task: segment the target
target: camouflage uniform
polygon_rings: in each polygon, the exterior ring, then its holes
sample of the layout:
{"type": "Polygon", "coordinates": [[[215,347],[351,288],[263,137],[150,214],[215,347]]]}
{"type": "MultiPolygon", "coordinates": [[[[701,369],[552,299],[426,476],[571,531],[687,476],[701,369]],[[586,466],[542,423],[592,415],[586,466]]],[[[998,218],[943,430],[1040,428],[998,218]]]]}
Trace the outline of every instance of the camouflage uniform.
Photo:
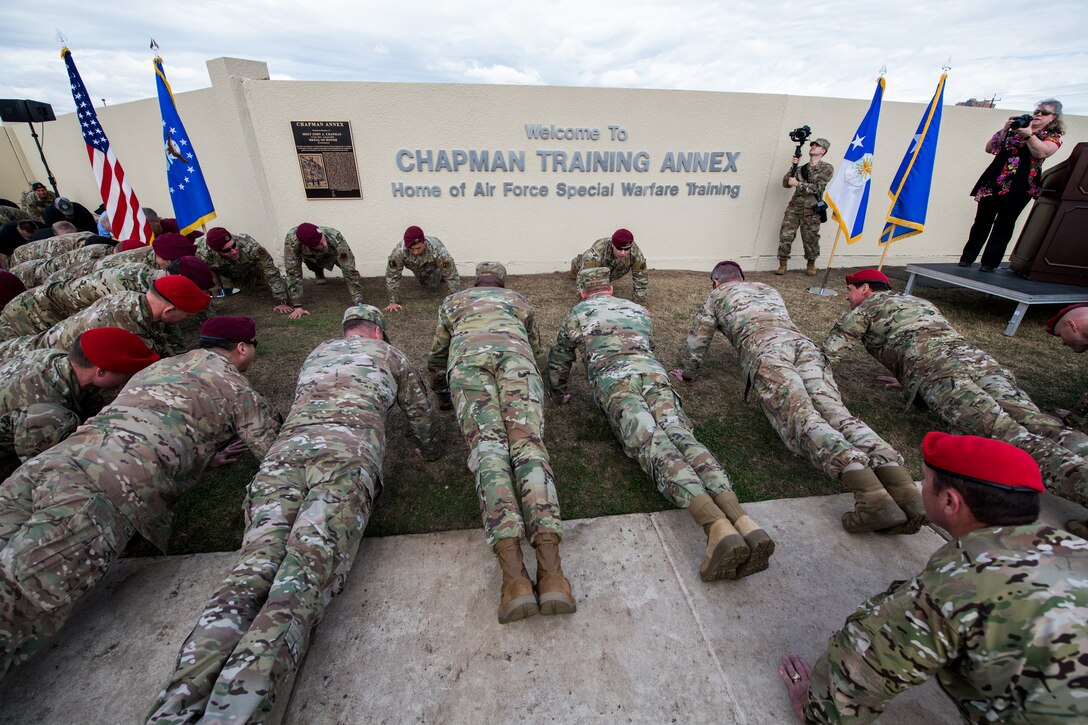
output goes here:
{"type": "Polygon", "coordinates": [[[595,402],[605,414],[628,456],[636,460],[655,483],[664,497],[678,507],[686,508],[694,497],[704,494],[713,496],[733,489],[728,476],[714,456],[694,437],[692,424],[683,411],[665,370],[653,354],[651,317],[641,305],[609,295],[596,295],[574,306],[564,322],[549,356],[548,377],[551,388],[561,395],[567,392],[569,374],[577,352],[581,350],[595,402]]]}
{"type": "Polygon", "coordinates": [[[32,458],[70,435],[85,416],[82,403],[83,392],[68,359],[67,352],[49,349],[33,351],[0,367],[0,456],[16,455],[22,461],[32,458]]]}
{"type": "Polygon", "coordinates": [[[154,253],[152,246],[145,246],[126,251],[113,253],[98,262],[94,267],[95,270],[130,264],[143,264],[155,269],[158,269],[157,257],[154,253]]]}
{"type": "Polygon", "coordinates": [[[716,328],[722,332],[738,352],[747,388],[754,390],[766,416],[787,448],[795,454],[807,457],[814,466],[837,480],[847,465],[856,463],[873,468],[889,465],[903,465],[902,457],[862,421],[851,414],[843,402],[827,360],[812,341],[799,330],[790,319],[784,301],[774,288],[758,282],[732,282],[722,284],[711,293],[693,322],[686,344],[681,351],[680,363],[686,379],[694,379],[716,328]]]}
{"type": "Polygon", "coordinates": [[[543,358],[532,306],[527,299],[515,291],[493,287],[473,287],[446,297],[439,311],[439,320],[428,364],[436,394],[451,396],[458,421],[470,448],[468,467],[474,473],[487,544],[493,548],[499,539],[553,533],[562,538],[562,525],[553,473],[543,439],[543,385],[534,358],[543,358]]]}
{"type": "MultiPolygon", "coordinates": [[[[810,164],[804,164],[797,172],[798,183],[791,199],[786,208],[780,231],[780,241],[777,255],[779,259],[789,259],[798,228],[800,229],[805,259],[814,262],[820,255],[819,240],[821,221],[820,215],[811,207],[823,198],[826,187],[834,177],[834,167],[821,159],[814,167],[810,164]]],[[[783,178],[783,187],[790,188],[789,179],[795,175],[791,170],[783,178]]]]}
{"type": "Polygon", "coordinates": [[[73,265],[90,260],[99,260],[105,258],[112,250],[111,246],[98,244],[79,248],[61,254],[56,257],[32,260],[18,265],[9,270],[21,279],[28,289],[42,284],[49,275],[73,265]]]}
{"type": "Polygon", "coordinates": [[[385,341],[351,337],[321,344],[303,363],[294,405],[278,437],[248,489],[248,527],[236,565],[210,601],[180,651],[175,670],[147,719],[151,723],[190,723],[202,717],[218,722],[266,721],[271,712],[280,685],[290,682],[307,650],[309,637],[330,599],[340,591],[354,560],[372,505],[381,490],[386,414],[397,403],[405,413],[412,431],[425,448],[433,450],[435,442],[434,413],[421,377],[403,354],[385,341]]]}
{"type": "Polygon", "coordinates": [[[1082,504],[1088,503],[1088,435],[1065,427],[1058,418],[1041,412],[1025,392],[1018,387],[1012,374],[985,352],[975,347],[955,331],[934,305],[917,297],[884,291],[872,295],[837,322],[821,348],[832,359],[853,340],[860,340],[868,352],[896,376],[902,385],[909,404],[917,394],[955,432],[1003,440],[1028,452],[1039,464],[1049,491],[1082,504]]]}
{"type": "Polygon", "coordinates": [[[56,236],[24,244],[15,249],[9,259],[9,265],[13,267],[26,262],[38,259],[48,259],[84,246],[85,240],[94,235],[89,232],[77,232],[69,234],[56,236]]]}
{"type": "Polygon", "coordinates": [[[413,254],[401,243],[395,246],[389,257],[386,274],[386,284],[390,303],[399,303],[399,289],[403,269],[406,268],[413,272],[423,287],[434,287],[445,281],[451,294],[460,290],[460,278],[454,260],[438,237],[426,236],[426,250],[418,256],[413,254]]]}
{"type": "Polygon", "coordinates": [[[24,464],[0,486],[0,677],[13,663],[26,660],[59,630],[78,601],[98,583],[136,530],[161,550],[167,546],[174,503],[200,476],[217,451],[237,436],[260,458],[274,441],[280,418],[225,357],[210,350],[196,350],[185,355],[159,362],[134,375],[112,404],[66,440],[24,464]]]}
{"type": "Polygon", "coordinates": [[[0,226],[9,222],[30,219],[30,215],[24,210],[19,208],[11,207],[4,205],[0,205],[0,226]]]}
{"type": "Polygon", "coordinates": [[[574,258],[571,263],[571,273],[575,275],[582,269],[603,266],[610,267],[610,279],[613,283],[630,272],[632,276],[634,301],[645,305],[648,299],[648,281],[646,260],[636,243],[632,243],[626,256],[621,259],[615,257],[611,237],[605,237],[594,242],[590,249],[574,258]]]}
{"type": "Polygon", "coordinates": [[[285,238],[284,249],[284,261],[286,272],[288,303],[294,306],[300,306],[302,297],[302,263],[320,276],[335,266],[340,268],[353,301],[357,304],[363,302],[361,278],[355,267],[354,256],[348,244],[340,232],[330,227],[319,226],[318,230],[322,233],[328,246],[322,250],[313,249],[302,244],[297,238],[296,233],[297,227],[291,229],[285,238]]]}
{"type": "Polygon", "coordinates": [[[27,213],[31,219],[38,220],[44,220],[45,212],[54,202],[56,198],[56,194],[50,190],[46,190],[46,197],[42,199],[31,189],[27,189],[22,192],[20,206],[27,213]]]}
{"type": "Polygon", "coordinates": [[[932,556],[923,572],[911,581],[894,583],[888,591],[871,599],[847,619],[846,626],[830,638],[828,651],[815,666],[805,710],[806,723],[872,722],[893,696],[934,676],[968,722],[1034,723],[1088,721],[1088,702],[1083,689],[1088,677],[1088,660],[1082,652],[1088,637],[1088,542],[1044,525],[1032,525],[978,529],[946,544],[932,556]]]}
{"type": "Polygon", "coordinates": [[[249,235],[238,233],[231,233],[231,238],[237,246],[240,258],[232,260],[209,248],[203,236],[197,242],[197,255],[207,263],[217,277],[226,278],[229,282],[244,285],[264,284],[268,286],[276,305],[288,305],[287,289],[284,279],[268,251],[249,235]]]}
{"type": "Polygon", "coordinates": [[[33,350],[51,348],[63,350],[69,350],[79,335],[88,330],[99,327],[116,327],[127,330],[139,336],[144,343],[164,357],[180,354],[187,349],[183,341],[178,338],[177,326],[154,321],[145,293],[123,292],[100,299],[89,307],[47,330],[36,335],[20,337],[0,343],[0,364],[33,350]]]}
{"type": "Polygon", "coordinates": [[[11,301],[0,313],[0,341],[6,341],[20,336],[37,334],[46,330],[88,307],[104,297],[121,292],[146,292],[154,280],[167,275],[165,271],[138,264],[130,264],[96,271],[70,282],[59,282],[40,286],[22,293],[11,301]]]}

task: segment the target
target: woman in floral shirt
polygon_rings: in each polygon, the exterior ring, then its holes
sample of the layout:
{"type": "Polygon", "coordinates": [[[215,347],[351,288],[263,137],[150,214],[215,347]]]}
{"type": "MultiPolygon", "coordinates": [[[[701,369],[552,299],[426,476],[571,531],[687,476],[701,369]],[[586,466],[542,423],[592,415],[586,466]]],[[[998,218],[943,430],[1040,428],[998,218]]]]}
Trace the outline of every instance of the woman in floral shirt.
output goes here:
{"type": "Polygon", "coordinates": [[[1038,102],[1030,124],[1016,130],[1010,129],[1014,116],[986,142],[985,151],[997,156],[981,176],[971,192],[978,205],[977,213],[959,262],[960,267],[970,267],[985,244],[981,262],[981,272],[993,272],[1002,260],[1018,216],[1029,201],[1039,196],[1042,161],[1058,151],[1064,129],[1062,118],[1062,105],[1056,98],[1038,102]]]}

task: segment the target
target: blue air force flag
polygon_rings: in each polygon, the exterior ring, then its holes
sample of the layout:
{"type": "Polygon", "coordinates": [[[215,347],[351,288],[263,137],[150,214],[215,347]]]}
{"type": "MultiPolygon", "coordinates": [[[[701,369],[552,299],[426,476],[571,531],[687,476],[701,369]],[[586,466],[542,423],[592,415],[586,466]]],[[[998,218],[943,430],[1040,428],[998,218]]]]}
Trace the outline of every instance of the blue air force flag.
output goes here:
{"type": "Polygon", "coordinates": [[[918,234],[924,230],[941,120],[944,88],[947,74],[942,74],[935,93],[921,120],[888,192],[892,201],[881,237],[880,243],[885,244],[918,234]]]}
{"type": "Polygon", "coordinates": [[[848,243],[854,243],[861,238],[869,194],[881,101],[885,85],[884,77],[880,77],[869,109],[845,153],[843,163],[839,166],[833,179],[826,189],[825,198],[846,238],[848,243]]]}
{"type": "Polygon", "coordinates": [[[181,234],[186,234],[217,216],[195,152],[178,113],[170,86],[165,75],[161,57],[156,57],[153,62],[155,70],[159,103],[163,126],[164,152],[166,162],[168,186],[175,217],[181,234]]]}

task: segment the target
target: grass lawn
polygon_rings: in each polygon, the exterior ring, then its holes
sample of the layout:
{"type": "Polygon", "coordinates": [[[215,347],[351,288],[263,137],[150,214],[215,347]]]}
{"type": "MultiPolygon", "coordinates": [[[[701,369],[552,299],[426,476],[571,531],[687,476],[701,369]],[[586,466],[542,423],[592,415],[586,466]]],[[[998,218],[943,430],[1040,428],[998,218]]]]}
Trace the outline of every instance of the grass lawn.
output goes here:
{"type": "MultiPolygon", "coordinates": [[[[697,436],[722,460],[743,502],[836,493],[844,489],[786,450],[754,401],[745,401],[737,355],[721,335],[715,338],[696,384],[680,387],[686,412],[696,425],[697,436]]],[[[650,479],[625,455],[589,395],[580,361],[572,375],[573,401],[565,407],[546,406],[546,440],[557,479],[563,514],[567,519],[668,509],[671,505],[659,495],[650,479]]],[[[366,531],[368,537],[481,527],[472,477],[466,466],[467,451],[452,412],[440,413],[446,455],[432,464],[414,458],[403,415],[395,408],[389,419],[385,488],[366,531]]],[[[920,287],[915,292],[935,302],[955,327],[1015,373],[1019,382],[1044,410],[1072,406],[1084,392],[1088,376],[1081,361],[1042,327],[1056,307],[1031,307],[1016,337],[1007,339],[1002,333],[1015,304],[969,291],[920,287]]],[[[301,363],[316,344],[339,335],[339,320],[350,299],[339,278],[319,287],[307,278],[304,301],[312,316],[291,322],[274,312],[266,290],[252,290],[216,303],[216,314],[245,314],[258,321],[259,359],[247,376],[285,414],[289,409],[301,363]]],[[[208,472],[197,486],[185,494],[177,509],[169,554],[237,549],[244,529],[244,488],[257,469],[257,460],[247,456],[233,466],[208,472]]],[[[858,346],[836,365],[834,372],[848,406],[902,452],[912,473],[920,477],[920,441],[925,432],[938,426],[937,418],[920,406],[905,407],[899,392],[887,390],[874,378],[886,372],[858,346]]],[[[657,355],[667,369],[674,366],[694,313],[711,289],[707,272],[650,271],[650,309],[654,317],[657,355]]],[[[408,273],[401,285],[405,310],[387,315],[390,338],[424,374],[442,293],[423,290],[408,273]]],[[[749,274],[749,279],[770,283],[781,291],[798,326],[819,343],[847,306],[843,295],[821,299],[806,292],[818,280],[793,271],[779,278],[769,272],[749,274]]],[[[565,315],[577,300],[572,282],[562,273],[510,277],[507,286],[525,294],[535,305],[543,340],[550,346],[565,315]]],[[[383,278],[364,279],[366,297],[382,307],[386,299],[383,278]]],[[[141,539],[128,548],[131,555],[154,554],[153,548],[141,539]]],[[[905,272],[890,267],[894,288],[902,290],[905,272]]],[[[629,278],[619,282],[617,295],[630,297],[629,278]]],[[[835,272],[828,286],[843,290],[842,273],[835,272]]]]}

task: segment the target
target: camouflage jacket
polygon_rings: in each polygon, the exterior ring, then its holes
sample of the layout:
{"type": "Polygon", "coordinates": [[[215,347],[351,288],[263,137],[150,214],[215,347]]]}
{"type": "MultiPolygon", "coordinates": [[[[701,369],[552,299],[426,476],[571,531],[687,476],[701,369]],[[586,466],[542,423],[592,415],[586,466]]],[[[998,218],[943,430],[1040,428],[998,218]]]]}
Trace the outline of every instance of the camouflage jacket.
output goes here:
{"type": "Polygon", "coordinates": [[[630,272],[632,276],[634,301],[644,305],[648,297],[648,281],[646,260],[637,244],[632,244],[628,254],[622,259],[615,257],[610,237],[605,237],[594,242],[590,249],[581,255],[580,269],[605,266],[610,268],[610,281],[614,282],[630,272]]]}
{"type": "Polygon", "coordinates": [[[173,508],[180,495],[196,481],[217,452],[235,438],[241,438],[259,460],[275,440],[281,419],[268,402],[252,388],[247,380],[225,357],[213,351],[201,349],[156,363],[133,376],[111,405],[87,421],[73,435],[27,465],[55,455],[75,461],[142,535],[163,551],[169,540],[173,508]]]}
{"type": "Polygon", "coordinates": [[[437,271],[445,282],[451,294],[460,290],[460,279],[454,260],[438,237],[426,236],[426,250],[418,256],[414,255],[401,243],[397,244],[389,256],[386,273],[386,284],[390,302],[395,303],[399,300],[398,296],[403,269],[407,268],[418,277],[437,271]]]}
{"type": "Polygon", "coordinates": [[[92,245],[71,250],[54,257],[32,260],[19,265],[9,270],[20,278],[28,289],[40,285],[52,274],[73,265],[90,260],[99,260],[109,254],[111,249],[110,245],[92,245]]]}
{"type": "Polygon", "coordinates": [[[530,360],[544,361],[532,305],[524,296],[512,290],[495,287],[472,287],[448,296],[441,304],[436,332],[428,362],[434,390],[441,392],[448,391],[447,372],[466,356],[494,351],[509,351],[517,353],[530,360]]]}
{"type": "Polygon", "coordinates": [[[139,263],[158,269],[157,258],[151,246],[145,246],[139,248],[126,251],[113,253],[98,262],[94,269],[101,269],[128,264],[139,263]]]}
{"type": "Polygon", "coordinates": [[[650,373],[667,374],[653,353],[653,331],[651,317],[641,305],[609,295],[600,294],[589,297],[574,307],[563,323],[548,358],[548,379],[550,387],[559,394],[567,393],[570,372],[577,353],[581,351],[589,382],[595,391],[604,394],[614,383],[634,375],[650,373]]]}
{"type": "MultiPolygon", "coordinates": [[[[823,198],[827,186],[832,180],[834,176],[834,168],[830,163],[820,160],[815,167],[807,163],[798,168],[796,175],[798,182],[789,205],[803,205],[808,208],[817,201],[823,198]],[[807,168],[808,179],[807,182],[804,175],[807,168]]],[[[783,187],[790,188],[789,179],[795,175],[794,171],[789,171],[784,175],[782,183],[783,187]]]]}
{"type": "Polygon", "coordinates": [[[437,454],[437,431],[434,410],[421,376],[402,352],[385,341],[355,336],[321,343],[302,364],[293,405],[280,433],[281,437],[295,435],[308,426],[314,426],[318,432],[329,427],[347,428],[353,431],[351,438],[361,443],[361,449],[347,453],[364,458],[381,479],[383,456],[386,444],[386,418],[390,409],[397,404],[406,416],[410,429],[430,460],[437,454]]]}
{"type": "Polygon", "coordinates": [[[69,234],[51,237],[41,240],[24,244],[15,249],[9,259],[9,266],[15,266],[33,260],[51,258],[66,252],[83,247],[85,240],[94,235],[89,232],[76,232],[69,234]]]}
{"type": "Polygon", "coordinates": [[[239,253],[238,260],[232,260],[209,248],[204,236],[197,241],[197,255],[205,261],[217,276],[225,277],[233,282],[249,282],[261,278],[268,286],[276,305],[284,305],[288,303],[287,289],[284,279],[268,251],[249,235],[238,233],[231,233],[231,237],[237,246],[239,253]]]}
{"type": "Polygon", "coordinates": [[[42,440],[35,433],[31,405],[54,405],[71,411],[82,418],[83,414],[81,403],[82,392],[68,358],[67,352],[47,349],[29,352],[25,356],[9,361],[0,367],[0,455],[15,453],[23,461],[45,451],[42,440]]]}
{"type": "Polygon", "coordinates": [[[974,347],[953,328],[932,303],[916,297],[892,292],[878,292],[865,300],[836,323],[821,348],[832,360],[853,340],[860,340],[867,351],[892,373],[901,383],[908,400],[912,400],[921,386],[948,377],[964,376],[974,378],[987,374],[1001,374],[1012,380],[1012,375],[987,353],[974,347]]]}
{"type": "Polygon", "coordinates": [[[1025,723],[1088,720],[1088,702],[1083,689],[1088,677],[1088,659],[1083,652],[1088,632],[1088,542],[1045,525],[1033,524],[1024,526],[982,528],[950,542],[933,554],[924,571],[911,581],[894,583],[888,591],[871,599],[847,619],[846,626],[830,638],[828,650],[815,667],[805,714],[808,723],[871,722],[882,712],[886,702],[896,694],[933,676],[969,722],[1025,723]]]}
{"type": "Polygon", "coordinates": [[[29,216],[32,219],[42,221],[44,220],[45,211],[53,204],[56,198],[56,194],[52,190],[47,190],[45,199],[39,199],[35,192],[31,189],[27,189],[22,192],[20,206],[29,216]]]}
{"type": "Polygon", "coordinates": [[[0,225],[9,222],[30,219],[30,215],[23,209],[4,205],[0,205],[0,225]]]}
{"type": "Polygon", "coordinates": [[[32,336],[24,336],[0,343],[0,363],[32,350],[52,348],[63,350],[69,350],[79,335],[88,330],[99,327],[119,327],[137,335],[150,347],[164,357],[178,354],[185,351],[166,328],[177,327],[152,320],[152,312],[145,293],[131,292],[122,292],[102,298],[87,308],[45,331],[32,336]]]}
{"type": "Polygon", "coordinates": [[[723,284],[713,290],[694,319],[685,343],[680,352],[680,365],[686,380],[695,380],[716,328],[721,331],[738,353],[746,381],[748,381],[759,358],[768,351],[788,343],[812,343],[790,319],[784,300],[774,288],[763,283],[742,281],[723,284]]]}
{"type": "Polygon", "coordinates": [[[316,250],[301,244],[297,239],[296,232],[297,227],[291,229],[285,238],[284,247],[284,258],[289,304],[300,307],[302,296],[303,262],[308,262],[329,271],[336,265],[341,271],[353,300],[357,304],[363,302],[361,279],[356,269],[354,257],[348,244],[340,232],[330,227],[320,226],[319,230],[324,236],[328,246],[322,250],[316,250]]]}

